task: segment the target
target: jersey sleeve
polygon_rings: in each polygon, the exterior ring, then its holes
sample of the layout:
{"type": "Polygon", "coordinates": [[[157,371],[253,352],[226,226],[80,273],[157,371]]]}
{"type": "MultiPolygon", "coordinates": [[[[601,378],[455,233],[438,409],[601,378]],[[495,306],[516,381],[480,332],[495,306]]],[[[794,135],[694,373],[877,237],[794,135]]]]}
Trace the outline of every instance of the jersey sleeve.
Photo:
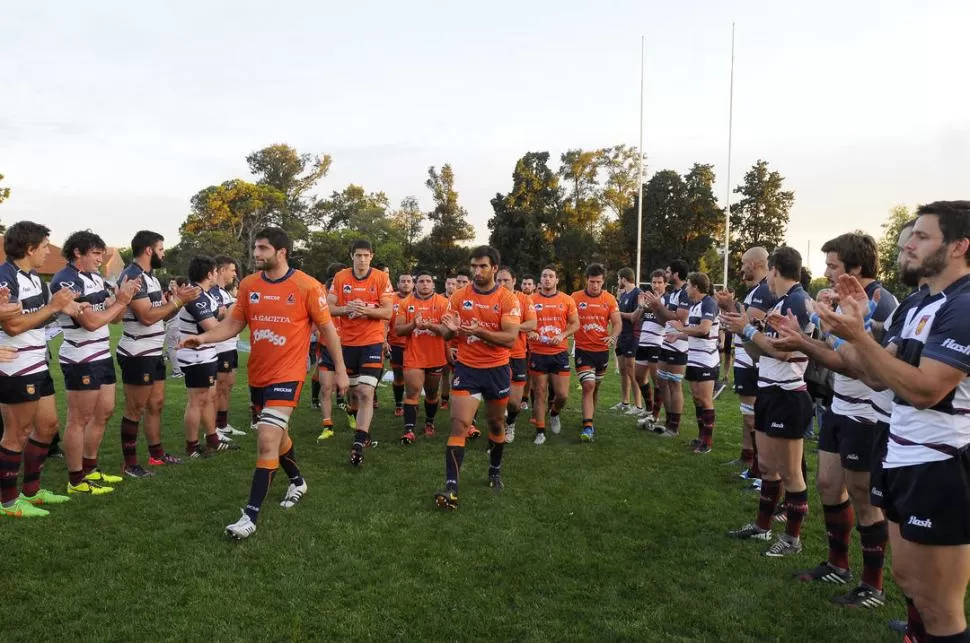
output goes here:
{"type": "Polygon", "coordinates": [[[204,320],[214,318],[215,312],[212,308],[212,304],[211,299],[207,296],[203,295],[185,305],[186,310],[196,323],[200,323],[204,320]]]}
{"type": "Polygon", "coordinates": [[[51,281],[49,285],[50,293],[52,295],[62,289],[67,288],[79,295],[83,294],[83,285],[74,280],[72,276],[64,273],[58,273],[51,281]]]}
{"type": "MultiPolygon", "coordinates": [[[[607,314],[609,317],[613,313],[619,311],[619,305],[617,299],[612,295],[608,293],[607,302],[607,314]]],[[[631,310],[626,312],[632,312],[631,310]]]]}
{"type": "Polygon", "coordinates": [[[703,299],[701,303],[701,313],[700,320],[715,320],[718,316],[719,312],[717,303],[713,298],[708,296],[703,299]]]}
{"type": "Polygon", "coordinates": [[[814,326],[810,319],[810,315],[808,311],[808,304],[809,298],[807,294],[803,292],[798,292],[789,296],[787,302],[789,311],[797,318],[799,325],[805,333],[811,333],[814,326]]]}
{"type": "Polygon", "coordinates": [[[524,295],[520,304],[522,306],[521,315],[521,321],[523,322],[536,321],[537,319],[534,304],[529,296],[524,295]]]}
{"type": "Polygon", "coordinates": [[[137,279],[139,285],[138,289],[131,299],[135,300],[149,297],[148,296],[147,282],[142,273],[140,273],[133,277],[128,270],[122,276],[118,283],[119,288],[123,282],[127,280],[137,279]]]}
{"type": "Polygon", "coordinates": [[[502,306],[502,319],[503,321],[507,319],[516,323],[517,324],[521,323],[521,314],[520,305],[517,298],[511,293],[506,291],[503,294],[501,306],[502,306]]]}
{"type": "Polygon", "coordinates": [[[378,271],[379,274],[378,279],[377,290],[379,294],[379,300],[382,307],[393,301],[394,295],[394,290],[391,284],[389,276],[383,271],[378,271]]]}
{"type": "Polygon", "coordinates": [[[879,291],[880,295],[879,301],[873,314],[872,319],[877,322],[885,322],[896,308],[898,303],[894,295],[884,288],[880,287],[879,291]]]}
{"type": "Polygon", "coordinates": [[[689,310],[691,306],[690,302],[687,296],[685,291],[680,291],[680,295],[678,299],[678,310],[689,310]]]}
{"type": "Polygon", "coordinates": [[[327,292],[325,286],[310,277],[310,281],[305,285],[305,301],[308,314],[315,325],[323,325],[331,321],[331,317],[327,300],[327,292]]]}
{"type": "Polygon", "coordinates": [[[934,321],[922,352],[922,358],[927,358],[941,362],[966,373],[970,373],[970,324],[965,323],[970,315],[970,295],[959,296],[938,315],[934,321]]]}
{"type": "Polygon", "coordinates": [[[775,302],[774,298],[767,284],[763,283],[757,286],[753,294],[748,308],[757,310],[766,313],[770,312],[774,308],[775,302]]]}
{"type": "Polygon", "coordinates": [[[567,319],[572,316],[578,316],[578,309],[575,301],[572,297],[568,297],[565,299],[566,303],[566,315],[567,319]]]}
{"type": "Polygon", "coordinates": [[[229,314],[234,318],[248,323],[249,315],[248,307],[249,303],[249,284],[245,278],[240,284],[238,290],[236,303],[229,309],[229,314]]]}

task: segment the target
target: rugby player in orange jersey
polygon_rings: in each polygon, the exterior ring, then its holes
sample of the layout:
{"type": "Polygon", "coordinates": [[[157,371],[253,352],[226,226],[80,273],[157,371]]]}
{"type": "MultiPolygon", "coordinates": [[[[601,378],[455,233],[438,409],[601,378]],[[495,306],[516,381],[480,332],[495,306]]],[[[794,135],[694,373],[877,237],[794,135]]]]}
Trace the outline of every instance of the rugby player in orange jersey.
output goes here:
{"type": "Polygon", "coordinates": [[[407,336],[399,336],[395,331],[399,309],[403,301],[411,295],[414,289],[414,277],[410,274],[406,273],[399,275],[397,289],[394,295],[392,305],[392,315],[388,326],[387,343],[389,347],[390,361],[393,374],[392,386],[395,403],[394,417],[400,417],[404,415],[402,404],[405,390],[403,357],[407,341],[407,336]]]}
{"type": "MultiPolygon", "coordinates": [[[[319,389],[315,393],[320,402],[321,416],[321,432],[316,440],[320,441],[329,439],[334,436],[334,426],[333,413],[335,385],[334,374],[335,365],[329,351],[322,342],[317,342],[317,365],[316,372],[319,389]]],[[[338,393],[336,397],[336,406],[347,413],[349,429],[356,429],[355,419],[349,412],[343,394],[338,393]]],[[[343,264],[337,263],[328,268],[329,277],[325,285],[328,292],[332,288],[333,276],[336,272],[345,268],[343,264]]],[[[332,320],[338,336],[340,336],[340,317],[333,317],[332,320]]]]}
{"type": "Polygon", "coordinates": [[[445,340],[457,335],[459,340],[455,374],[452,384],[451,431],[445,454],[445,488],[435,494],[435,503],[439,508],[458,509],[458,485],[467,432],[481,401],[485,400],[486,416],[491,444],[488,483],[497,493],[502,489],[501,464],[505,441],[505,415],[511,384],[511,372],[508,365],[510,352],[517,339],[520,320],[519,304],[513,293],[497,284],[495,278],[500,262],[499,251],[489,246],[480,246],[471,252],[470,263],[474,277],[474,284],[458,290],[450,301],[450,311],[441,320],[445,328],[445,340]]]}
{"type": "Polygon", "coordinates": [[[258,458],[247,505],[240,520],[225,527],[227,535],[239,540],[254,534],[261,506],[267,494],[276,469],[281,466],[291,481],[280,506],[287,509],[295,506],[306,492],[307,485],[296,462],[291,439],[287,432],[290,416],[298,402],[306,372],[306,362],[312,327],[318,327],[320,342],[327,347],[335,362],[335,377],[338,390],[345,390],[349,384],[338,338],[329,313],[325,287],[310,276],[289,266],[288,261],[292,246],[289,236],[280,228],[269,227],[256,234],[253,249],[255,267],[260,271],[244,278],[240,284],[237,301],[226,318],[215,327],[200,334],[184,338],[179,347],[187,348],[217,343],[236,335],[248,324],[251,334],[251,352],[248,364],[250,393],[253,405],[260,409],[258,424],[258,458]]]}
{"type": "Polygon", "coordinates": [[[583,424],[580,439],[587,442],[595,440],[595,432],[593,421],[600,385],[609,364],[610,349],[615,346],[622,327],[622,321],[617,300],[613,295],[603,290],[606,272],[602,264],[594,263],[586,268],[586,288],[572,294],[578,313],[580,326],[574,335],[575,347],[575,366],[582,388],[582,404],[583,424]]]}
{"type": "Polygon", "coordinates": [[[539,292],[532,298],[537,319],[537,329],[529,334],[530,361],[529,366],[534,396],[533,416],[536,428],[535,445],[545,444],[545,410],[550,407],[550,429],[557,435],[561,429],[560,412],[565,405],[568,397],[570,372],[569,366],[568,339],[578,330],[580,325],[575,301],[569,296],[557,290],[558,280],[556,267],[548,266],[541,272],[539,292]],[[552,403],[548,403],[550,377],[554,396],[552,403]]]}
{"type": "MultiPolygon", "coordinates": [[[[447,361],[443,371],[441,380],[440,397],[441,401],[440,406],[441,411],[447,409],[449,405],[451,376],[453,364],[453,356],[451,352],[451,342],[446,343],[446,353],[447,361]]],[[[449,302],[457,287],[457,277],[449,275],[445,280],[445,289],[444,296],[449,302]]]]}
{"type": "Polygon", "coordinates": [[[416,281],[414,293],[401,302],[393,332],[396,336],[405,339],[406,345],[402,360],[405,386],[403,414],[405,431],[401,438],[402,444],[409,445],[414,442],[418,400],[423,389],[425,393],[425,437],[432,437],[435,433],[434,419],[438,409],[438,392],[443,369],[447,361],[444,336],[445,330],[440,319],[448,312],[449,300],[435,292],[434,280],[429,270],[418,269],[415,273],[416,281]]]}
{"type": "Polygon", "coordinates": [[[524,388],[528,379],[527,350],[527,334],[535,330],[536,326],[536,316],[531,297],[521,292],[515,290],[516,278],[510,266],[502,266],[499,270],[497,276],[497,283],[514,293],[519,303],[521,318],[517,339],[510,355],[510,366],[512,373],[512,386],[507,407],[506,426],[506,443],[514,442],[516,417],[519,412],[524,393],[524,388]]]}
{"type": "Polygon", "coordinates": [[[350,459],[351,465],[358,466],[362,463],[364,447],[371,444],[370,429],[374,413],[373,404],[376,390],[383,367],[383,355],[386,329],[385,322],[389,321],[393,312],[393,290],[386,272],[372,268],[373,251],[370,241],[357,239],[351,247],[352,267],[338,272],[334,278],[333,288],[328,297],[331,313],[341,318],[341,340],[343,356],[350,379],[351,391],[349,401],[352,409],[357,408],[356,429],[350,459]]]}
{"type": "MultiPolygon", "coordinates": [[[[531,299],[536,294],[536,281],[533,275],[527,273],[523,275],[520,281],[520,291],[531,299]]],[[[531,389],[531,378],[527,377],[523,390],[523,398],[518,411],[528,410],[530,402],[534,403],[534,396],[531,389]]],[[[528,344],[527,342],[526,349],[526,353],[527,365],[530,358],[528,344]]],[[[530,421],[534,424],[534,420],[530,417],[530,421]]]]}

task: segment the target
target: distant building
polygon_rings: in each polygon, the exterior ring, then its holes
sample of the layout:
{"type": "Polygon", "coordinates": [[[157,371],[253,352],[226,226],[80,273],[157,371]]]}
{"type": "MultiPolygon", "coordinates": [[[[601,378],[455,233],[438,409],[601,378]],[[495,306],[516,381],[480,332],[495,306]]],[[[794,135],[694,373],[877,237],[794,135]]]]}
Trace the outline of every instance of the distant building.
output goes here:
{"type": "MultiPolygon", "coordinates": [[[[116,281],[125,267],[118,249],[113,247],[107,247],[101,270],[102,275],[109,281],[116,281]]],[[[66,261],[62,255],[62,248],[50,243],[50,251],[44,265],[37,272],[43,277],[49,279],[66,265],[66,261]]],[[[0,235],[0,263],[7,261],[3,246],[3,235],[0,235]]]]}

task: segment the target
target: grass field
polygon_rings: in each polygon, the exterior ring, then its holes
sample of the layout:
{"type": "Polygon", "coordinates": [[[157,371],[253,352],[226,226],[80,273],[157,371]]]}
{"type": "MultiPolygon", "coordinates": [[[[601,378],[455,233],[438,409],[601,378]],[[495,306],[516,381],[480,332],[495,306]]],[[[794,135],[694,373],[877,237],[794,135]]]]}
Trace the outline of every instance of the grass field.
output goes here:
{"type": "MultiPolygon", "coordinates": [[[[402,420],[392,417],[391,387],[382,385],[374,436],[382,442],[357,470],[347,464],[351,435],[340,417],[336,439],[317,445],[318,417],[308,404],[309,386],[290,428],[310,490],[302,504],[288,512],[278,507],[287,480],[278,474],[255,535],[246,542],[229,542],[222,533],[244,505],[255,460],[254,436],[239,438],[244,450],[161,470],[150,481],[125,480],[110,497],[77,497],[44,520],[0,522],[0,596],[5,614],[0,623],[0,641],[271,640],[707,641],[894,641],[885,621],[905,614],[900,592],[889,582],[889,605],[878,611],[846,611],[828,602],[841,588],[796,584],[790,573],[824,559],[826,550],[821,507],[814,492],[803,536],[805,552],[788,560],[762,557],[764,544],[729,541],[724,532],[753,518],[758,495],[744,492],[724,462],[737,456],[740,436],[737,400],[730,392],[720,398],[713,454],[692,456],[685,444],[693,435],[692,410],[684,420],[685,437],[670,441],[636,430],[631,419],[602,410],[597,418],[598,440],[589,446],[578,442],[578,390],[564,413],[564,433],[535,448],[523,417],[518,440],[505,450],[505,493],[496,497],[486,486],[485,442],[470,443],[463,471],[460,511],[446,514],[433,510],[432,493],[442,484],[444,438],[423,439],[407,449],[396,444],[402,420]]],[[[183,383],[175,379],[168,384],[163,433],[168,450],[182,453],[183,383]]],[[[101,462],[113,471],[121,468],[117,413],[106,435],[101,462]]],[[[231,423],[248,428],[244,353],[240,384],[234,394],[231,423]]],[[[67,477],[63,460],[52,460],[45,469],[43,485],[62,493],[67,477]]],[[[604,408],[618,400],[618,380],[611,369],[601,398],[604,408]]],[[[851,556],[857,571],[862,559],[856,537],[851,556]]],[[[146,446],[140,437],[139,456],[145,464],[146,446]]]]}

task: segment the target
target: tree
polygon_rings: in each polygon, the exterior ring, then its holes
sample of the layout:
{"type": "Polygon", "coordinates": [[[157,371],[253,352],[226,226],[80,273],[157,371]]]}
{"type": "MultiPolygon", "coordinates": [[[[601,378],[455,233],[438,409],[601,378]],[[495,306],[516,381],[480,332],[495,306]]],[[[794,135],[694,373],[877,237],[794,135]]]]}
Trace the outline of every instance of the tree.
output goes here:
{"type": "Polygon", "coordinates": [[[598,248],[597,240],[602,230],[602,215],[604,209],[598,179],[600,164],[600,150],[586,151],[575,149],[561,155],[561,164],[558,174],[566,188],[561,215],[555,222],[554,231],[555,239],[554,243],[555,257],[560,267],[559,274],[560,287],[566,292],[580,287],[583,272],[598,248]]]}
{"type": "Polygon", "coordinates": [[[424,214],[421,210],[417,198],[409,195],[402,200],[400,207],[391,214],[392,223],[401,231],[402,245],[405,261],[410,265],[414,266],[416,262],[415,248],[422,237],[424,214]]]}
{"type": "Polygon", "coordinates": [[[463,244],[474,239],[475,235],[474,229],[466,220],[467,212],[458,202],[458,194],[455,188],[455,177],[450,164],[444,164],[439,173],[434,166],[428,168],[428,178],[424,184],[431,191],[434,207],[427,215],[432,224],[430,233],[413,246],[416,260],[426,269],[431,270],[434,275],[441,277],[461,266],[466,265],[468,260],[468,251],[463,244]]]}
{"type": "Polygon", "coordinates": [[[740,199],[731,206],[730,220],[731,226],[731,275],[739,275],[742,254],[749,248],[756,246],[763,246],[770,252],[783,243],[794,199],[794,192],[783,190],[784,179],[779,172],[769,170],[767,161],[758,160],[745,175],[742,184],[734,189],[734,193],[740,195],[740,199]]]}
{"type": "Polygon", "coordinates": [[[903,284],[900,278],[897,262],[899,251],[897,244],[899,235],[904,225],[914,217],[906,205],[898,205],[890,210],[889,217],[881,226],[883,230],[882,236],[878,243],[879,257],[879,269],[880,279],[884,287],[892,292],[901,300],[910,292],[911,288],[903,284]]]}
{"type": "Polygon", "coordinates": [[[233,257],[251,271],[253,267],[250,249],[259,230],[271,224],[279,225],[277,215],[285,202],[285,195],[271,186],[255,184],[239,179],[234,179],[218,185],[205,188],[192,197],[190,213],[180,228],[180,244],[171,250],[177,255],[184,254],[190,259],[192,255],[187,252],[215,254],[217,249],[233,257]],[[204,252],[196,252],[199,248],[204,252]]]}
{"type": "Polygon", "coordinates": [[[562,214],[562,193],[557,175],[548,166],[549,152],[528,152],[517,161],[513,174],[513,185],[511,191],[506,194],[497,193],[491,201],[493,216],[487,221],[490,231],[489,243],[500,251],[504,263],[515,267],[522,272],[538,273],[543,266],[553,261],[552,242],[554,238],[552,226],[562,214]]]}
{"type": "Polygon", "coordinates": [[[635,203],[640,183],[640,157],[636,148],[620,144],[616,146],[602,149],[598,151],[600,166],[607,176],[601,194],[601,198],[604,205],[618,219],[635,203]]]}
{"type": "Polygon", "coordinates": [[[318,223],[318,213],[314,207],[315,203],[308,197],[308,193],[329,171],[332,161],[330,155],[316,156],[308,154],[299,154],[294,148],[284,144],[275,144],[252,153],[245,158],[252,174],[257,177],[257,184],[273,189],[283,195],[283,201],[278,206],[274,215],[275,223],[291,234],[294,239],[303,239],[310,227],[318,223]]]}
{"type": "MultiPolygon", "coordinates": [[[[0,187],[0,205],[9,198],[11,191],[9,187],[0,187]]],[[[6,231],[6,227],[0,222],[0,234],[4,234],[6,231]]],[[[4,180],[4,175],[0,173],[0,181],[4,180]]]]}

